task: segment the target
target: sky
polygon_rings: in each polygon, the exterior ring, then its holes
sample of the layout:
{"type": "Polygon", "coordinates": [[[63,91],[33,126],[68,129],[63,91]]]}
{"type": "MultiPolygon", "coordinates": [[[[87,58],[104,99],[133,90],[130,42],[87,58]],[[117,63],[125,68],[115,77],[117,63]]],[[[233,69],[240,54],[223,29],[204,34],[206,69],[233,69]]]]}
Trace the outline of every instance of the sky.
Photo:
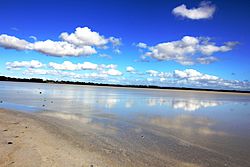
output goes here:
{"type": "Polygon", "coordinates": [[[249,54],[250,28],[250,1],[240,0],[197,1],[191,0],[88,0],[4,0],[0,0],[0,75],[12,77],[27,78],[35,78],[102,83],[119,84],[148,85],[185,87],[223,89],[250,90],[250,58],[249,54]]]}

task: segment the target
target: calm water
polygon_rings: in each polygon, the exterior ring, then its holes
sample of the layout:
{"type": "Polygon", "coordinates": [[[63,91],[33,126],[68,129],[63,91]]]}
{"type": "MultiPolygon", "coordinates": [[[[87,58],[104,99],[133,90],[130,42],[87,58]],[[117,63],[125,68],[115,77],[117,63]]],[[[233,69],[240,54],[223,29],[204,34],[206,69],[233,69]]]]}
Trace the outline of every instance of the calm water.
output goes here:
{"type": "MultiPolygon", "coordinates": [[[[113,136],[120,140],[125,136],[132,143],[136,145],[133,140],[137,134],[142,134],[149,139],[146,143],[150,145],[150,142],[154,141],[155,146],[150,149],[163,154],[174,146],[169,144],[169,136],[179,141],[175,143],[175,150],[181,149],[180,159],[184,161],[189,161],[187,156],[181,157],[183,151],[189,144],[208,151],[207,156],[214,157],[208,153],[218,154],[217,157],[221,157],[222,164],[238,164],[245,166],[250,166],[249,158],[250,156],[250,95],[194,92],[138,89],[116,88],[66,85],[28,83],[0,82],[0,100],[4,102],[0,103],[0,108],[8,108],[32,112],[79,123],[88,124],[103,129],[102,133],[113,136]]],[[[204,154],[194,154],[192,151],[187,154],[198,159],[204,154]]]]}

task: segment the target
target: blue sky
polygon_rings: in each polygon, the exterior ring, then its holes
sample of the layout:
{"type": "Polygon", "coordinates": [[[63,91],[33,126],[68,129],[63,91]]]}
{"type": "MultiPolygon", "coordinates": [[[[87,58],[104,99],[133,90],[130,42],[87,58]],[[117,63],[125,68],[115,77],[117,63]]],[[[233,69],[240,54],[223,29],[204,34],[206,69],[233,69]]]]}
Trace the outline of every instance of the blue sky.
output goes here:
{"type": "Polygon", "coordinates": [[[116,1],[112,0],[56,1],[36,1],[26,0],[22,1],[2,0],[0,14],[0,75],[31,78],[36,77],[47,79],[51,79],[109,83],[158,85],[163,86],[179,86],[204,88],[235,89],[250,90],[249,50],[250,8],[250,2],[246,1],[227,0],[213,1],[194,1],[182,0],[178,1],[162,0],[122,0],[116,1]]]}

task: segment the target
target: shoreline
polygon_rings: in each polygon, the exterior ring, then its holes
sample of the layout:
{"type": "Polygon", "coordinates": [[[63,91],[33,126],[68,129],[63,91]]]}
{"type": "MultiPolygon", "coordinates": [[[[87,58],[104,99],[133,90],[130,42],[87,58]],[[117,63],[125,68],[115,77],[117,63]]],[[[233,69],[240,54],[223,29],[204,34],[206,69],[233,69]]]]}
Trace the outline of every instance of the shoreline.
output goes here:
{"type": "Polygon", "coordinates": [[[1,132],[0,139],[0,166],[23,166],[30,167],[39,165],[42,166],[87,166],[100,166],[103,164],[110,165],[110,162],[105,162],[105,159],[99,155],[90,151],[81,149],[68,141],[66,139],[59,131],[57,132],[58,129],[47,122],[49,124],[43,124],[47,121],[32,115],[32,114],[9,110],[4,109],[0,109],[0,118],[1,116],[0,125],[1,132]],[[46,129],[51,128],[51,132],[46,129]]]}
{"type": "Polygon", "coordinates": [[[32,167],[39,165],[43,167],[51,166],[60,167],[76,166],[83,167],[149,167],[153,166],[162,167],[166,166],[181,167],[221,166],[228,164],[235,166],[246,166],[250,163],[247,160],[234,158],[223,151],[208,147],[202,144],[194,143],[186,138],[171,132],[163,131],[155,127],[123,122],[115,118],[101,117],[93,117],[86,115],[81,116],[62,112],[44,112],[28,113],[4,109],[0,109],[0,166],[32,167]],[[120,128],[113,126],[102,126],[93,120],[97,118],[113,122],[119,121],[119,124],[124,124],[120,128]],[[129,129],[122,129],[128,125],[129,129]]]}
{"type": "Polygon", "coordinates": [[[250,91],[233,90],[213,89],[192,88],[184,87],[185,88],[177,87],[160,87],[152,85],[149,85],[147,88],[146,85],[142,85],[142,87],[135,85],[121,85],[103,84],[91,84],[85,83],[87,84],[70,83],[44,82],[34,82],[22,81],[14,80],[16,81],[8,80],[0,80],[2,82],[9,82],[24,83],[28,83],[47,84],[66,85],[80,86],[91,87],[98,87],[103,88],[101,87],[113,88],[132,89],[136,89],[141,90],[139,89],[147,90],[172,91],[198,92],[207,93],[214,93],[231,94],[250,95],[250,91]]]}
{"type": "Polygon", "coordinates": [[[166,164],[173,166],[196,167],[200,166],[200,165],[193,163],[178,161],[180,160],[170,157],[162,157],[159,155],[151,155],[147,152],[131,150],[127,149],[124,144],[103,135],[99,132],[94,132],[88,127],[84,127],[85,134],[72,130],[70,124],[66,125],[63,120],[52,117],[48,117],[45,115],[38,115],[30,113],[26,113],[10,110],[0,109],[0,166],[34,167],[38,164],[43,167],[51,166],[56,167],[78,166],[81,167],[117,167],[121,166],[128,167],[134,167],[143,166],[147,167],[152,166],[163,166],[166,164]]]}
{"type": "Polygon", "coordinates": [[[62,85],[66,86],[68,85],[73,86],[93,88],[106,88],[119,89],[138,90],[154,91],[171,92],[187,92],[196,93],[215,94],[224,94],[241,95],[250,96],[250,92],[245,92],[225,90],[216,90],[210,89],[212,90],[194,89],[190,88],[192,89],[186,88],[188,89],[176,88],[156,88],[134,87],[121,86],[103,85],[90,85],[70,84],[62,83],[38,82],[29,82],[11,81],[6,81],[0,80],[0,82],[6,82],[21,83],[46,84],[51,85],[62,85]]]}

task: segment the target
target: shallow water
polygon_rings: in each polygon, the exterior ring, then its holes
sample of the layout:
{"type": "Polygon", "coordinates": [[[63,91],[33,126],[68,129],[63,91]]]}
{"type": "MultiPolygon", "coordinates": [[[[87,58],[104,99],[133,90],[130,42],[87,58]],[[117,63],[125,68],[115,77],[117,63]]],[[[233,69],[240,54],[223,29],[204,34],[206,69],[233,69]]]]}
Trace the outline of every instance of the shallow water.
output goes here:
{"type": "Polygon", "coordinates": [[[152,152],[155,156],[162,157],[166,156],[171,157],[186,163],[192,163],[207,166],[211,165],[242,166],[250,166],[250,96],[243,94],[231,94],[198,92],[138,89],[67,85],[30,83],[0,82],[0,108],[6,108],[31,112],[51,117],[59,118],[79,126],[86,125],[96,130],[97,134],[108,136],[124,146],[132,150],[138,148],[147,152],[152,152]]]}

